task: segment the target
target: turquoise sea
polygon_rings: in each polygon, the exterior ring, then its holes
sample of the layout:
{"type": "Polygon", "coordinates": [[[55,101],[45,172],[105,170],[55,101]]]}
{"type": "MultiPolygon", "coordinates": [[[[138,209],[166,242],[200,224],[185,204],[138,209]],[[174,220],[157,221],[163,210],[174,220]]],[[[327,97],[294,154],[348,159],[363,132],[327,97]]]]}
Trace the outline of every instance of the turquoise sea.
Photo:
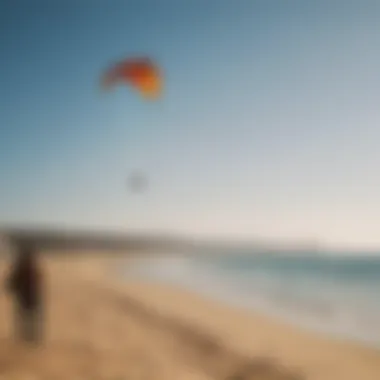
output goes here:
{"type": "Polygon", "coordinates": [[[234,251],[219,255],[203,254],[187,256],[171,255],[142,260],[140,264],[123,272],[125,279],[136,276],[154,281],[169,282],[217,298],[237,306],[257,311],[280,318],[297,325],[324,333],[360,341],[380,347],[380,257],[365,257],[359,255],[348,257],[308,253],[290,257],[281,256],[281,254],[271,256],[242,254],[234,251]]]}

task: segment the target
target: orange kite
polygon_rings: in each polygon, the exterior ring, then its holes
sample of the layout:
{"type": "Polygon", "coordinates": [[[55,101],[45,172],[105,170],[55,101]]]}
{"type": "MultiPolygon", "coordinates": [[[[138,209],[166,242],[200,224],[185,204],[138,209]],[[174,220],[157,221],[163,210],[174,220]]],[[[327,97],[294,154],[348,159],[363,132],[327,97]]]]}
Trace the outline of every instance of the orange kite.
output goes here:
{"type": "Polygon", "coordinates": [[[102,82],[104,87],[108,88],[118,83],[123,82],[130,85],[138,91],[144,98],[153,100],[158,98],[161,94],[162,90],[162,76],[157,66],[148,58],[145,57],[141,58],[132,58],[121,61],[107,70],[104,74],[102,82]]]}

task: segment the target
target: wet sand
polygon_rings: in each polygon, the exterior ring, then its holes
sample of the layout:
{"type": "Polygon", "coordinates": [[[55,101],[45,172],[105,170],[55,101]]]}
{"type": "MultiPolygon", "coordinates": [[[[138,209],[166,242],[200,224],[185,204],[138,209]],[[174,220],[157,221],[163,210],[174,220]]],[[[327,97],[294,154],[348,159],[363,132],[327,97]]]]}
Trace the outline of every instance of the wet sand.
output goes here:
{"type": "MultiPolygon", "coordinates": [[[[115,264],[118,259],[82,255],[80,259],[64,256],[45,258],[44,264],[48,277],[49,289],[47,296],[48,304],[46,318],[47,326],[45,343],[38,347],[29,346],[13,340],[11,306],[6,292],[2,290],[0,297],[0,379],[49,379],[170,380],[204,379],[233,380],[294,380],[299,379],[322,380],[380,380],[380,353],[375,350],[320,337],[316,334],[305,332],[270,319],[230,307],[214,301],[171,286],[145,283],[136,281],[123,284],[105,270],[115,264]]],[[[6,266],[2,265],[2,276],[6,266]]]]}

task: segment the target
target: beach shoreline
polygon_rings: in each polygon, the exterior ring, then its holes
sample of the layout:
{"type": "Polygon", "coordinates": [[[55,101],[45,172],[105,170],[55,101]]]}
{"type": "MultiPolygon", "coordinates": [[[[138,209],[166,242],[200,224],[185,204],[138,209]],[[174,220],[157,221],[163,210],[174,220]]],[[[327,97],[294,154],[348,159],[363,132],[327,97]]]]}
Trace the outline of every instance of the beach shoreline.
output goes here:
{"type": "Polygon", "coordinates": [[[290,369],[298,373],[303,373],[306,379],[378,379],[380,375],[380,350],[374,348],[355,341],[348,341],[295,326],[278,318],[247,310],[243,308],[237,308],[208,296],[204,296],[184,288],[178,288],[170,284],[134,280],[129,283],[121,283],[119,291],[122,295],[146,305],[158,315],[165,319],[182,321],[197,331],[213,337],[225,347],[244,357],[274,359],[281,367],[290,369]]]}
{"type": "MultiPolygon", "coordinates": [[[[378,327],[379,308],[375,293],[376,285],[370,283],[371,278],[365,277],[359,287],[355,277],[351,283],[349,278],[342,276],[342,272],[333,273],[329,271],[334,263],[323,261],[314,262],[317,268],[321,264],[326,265],[318,274],[305,272],[297,272],[290,276],[286,269],[290,267],[294,268],[303,264],[311,265],[305,257],[287,259],[282,263],[283,257],[266,260],[252,258],[248,261],[241,256],[231,255],[217,258],[201,255],[194,257],[179,255],[170,258],[157,255],[146,260],[138,260],[134,266],[127,265],[117,270],[124,282],[136,279],[151,283],[173,285],[178,288],[192,292],[214,301],[218,301],[233,308],[264,317],[315,334],[350,344],[358,345],[380,350],[380,331],[378,327]],[[239,268],[244,260],[247,265],[239,268]]],[[[349,277],[350,271],[360,269],[361,261],[357,261],[354,267],[347,266],[345,262],[338,259],[339,269],[347,270],[349,277]]],[[[378,266],[379,262],[374,261],[372,267],[378,266]]]]}
{"type": "Polygon", "coordinates": [[[112,258],[103,255],[76,257],[60,255],[46,258],[45,264],[49,279],[49,307],[47,339],[43,346],[33,350],[24,348],[12,341],[10,334],[10,304],[3,291],[0,299],[4,312],[0,321],[0,338],[3,343],[0,355],[0,375],[4,378],[16,378],[22,374],[41,379],[59,379],[78,377],[85,379],[185,379],[252,380],[257,379],[364,380],[374,380],[380,378],[380,352],[373,349],[324,337],[289,326],[271,318],[238,309],[173,285],[152,283],[137,280],[125,281],[110,273],[112,268],[124,264],[129,260],[138,260],[137,255],[132,254],[124,258],[120,256],[112,258]]]}

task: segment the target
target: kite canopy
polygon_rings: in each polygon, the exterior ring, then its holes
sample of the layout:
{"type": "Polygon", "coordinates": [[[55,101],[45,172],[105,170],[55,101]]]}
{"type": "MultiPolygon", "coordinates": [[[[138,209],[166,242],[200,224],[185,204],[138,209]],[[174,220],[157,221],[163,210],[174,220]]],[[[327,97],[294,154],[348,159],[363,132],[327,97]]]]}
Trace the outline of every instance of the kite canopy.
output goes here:
{"type": "Polygon", "coordinates": [[[161,95],[162,87],[162,76],[157,66],[148,58],[132,58],[121,61],[107,70],[104,75],[102,81],[103,87],[107,89],[119,83],[123,82],[130,85],[134,88],[146,99],[156,99],[161,95]]]}

